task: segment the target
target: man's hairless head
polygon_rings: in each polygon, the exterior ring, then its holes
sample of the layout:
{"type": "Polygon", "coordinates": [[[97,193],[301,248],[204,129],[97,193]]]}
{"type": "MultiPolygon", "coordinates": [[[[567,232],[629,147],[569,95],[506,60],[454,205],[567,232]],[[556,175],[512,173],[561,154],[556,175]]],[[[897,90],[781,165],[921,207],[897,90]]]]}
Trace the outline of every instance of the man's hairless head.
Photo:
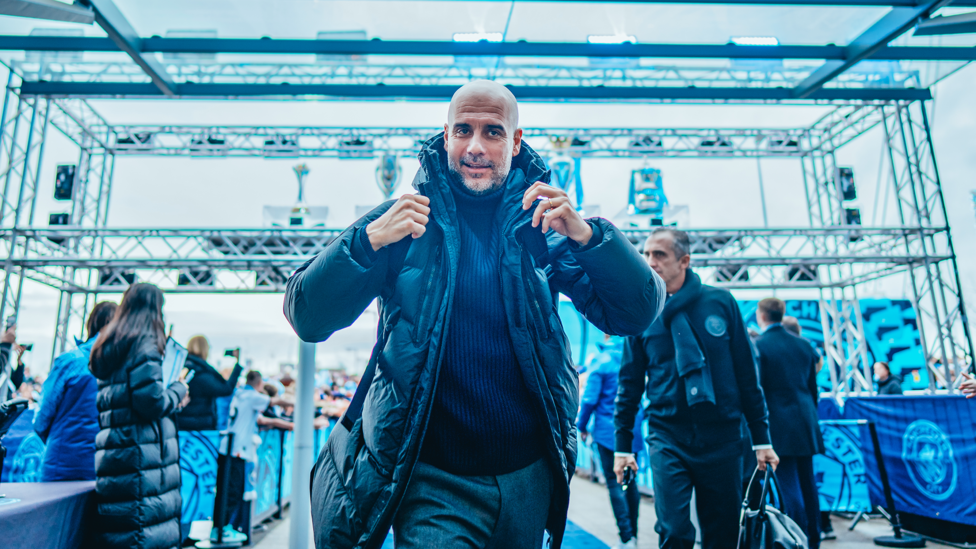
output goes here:
{"type": "Polygon", "coordinates": [[[510,171],[512,158],[520,152],[521,132],[518,128],[518,107],[516,99],[509,89],[493,81],[477,80],[464,85],[452,96],[445,128],[445,148],[448,154],[448,167],[451,174],[474,194],[490,193],[503,185],[510,171]]]}

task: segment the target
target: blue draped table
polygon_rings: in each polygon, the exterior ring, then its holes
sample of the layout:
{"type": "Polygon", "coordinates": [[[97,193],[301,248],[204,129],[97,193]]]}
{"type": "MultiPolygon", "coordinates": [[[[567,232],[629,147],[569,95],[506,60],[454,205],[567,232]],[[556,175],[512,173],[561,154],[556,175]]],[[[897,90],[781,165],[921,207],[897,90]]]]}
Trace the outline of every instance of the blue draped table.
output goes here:
{"type": "Polygon", "coordinates": [[[0,494],[5,494],[6,498],[0,500],[0,539],[2,547],[41,549],[74,549],[80,547],[85,534],[84,527],[91,512],[90,499],[94,493],[95,481],[36,483],[0,483],[0,494]]]}

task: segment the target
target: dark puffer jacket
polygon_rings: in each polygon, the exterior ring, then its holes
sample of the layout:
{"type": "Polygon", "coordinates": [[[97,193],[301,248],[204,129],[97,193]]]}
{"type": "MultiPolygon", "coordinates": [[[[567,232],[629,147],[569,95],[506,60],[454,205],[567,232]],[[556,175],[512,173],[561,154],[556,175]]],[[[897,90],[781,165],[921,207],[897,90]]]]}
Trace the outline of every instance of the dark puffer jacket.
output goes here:
{"type": "Polygon", "coordinates": [[[187,391],[181,383],[165,388],[162,382],[161,357],[153,337],[145,336],[128,345],[107,345],[100,360],[92,359],[91,368],[99,387],[97,399],[100,431],[97,436],[95,457],[97,522],[94,526],[95,533],[94,548],[115,548],[166,549],[180,545],[181,535],[179,520],[181,509],[179,454],[179,446],[173,414],[187,391]]]}
{"type": "Polygon", "coordinates": [[[212,366],[203,359],[194,355],[188,355],[185,367],[195,372],[194,376],[189,383],[190,403],[178,413],[178,429],[184,431],[217,430],[218,416],[216,401],[218,397],[232,396],[243,368],[237,363],[231,375],[227,380],[212,366]]]}
{"type": "MultiPolygon", "coordinates": [[[[288,280],[284,313],[303,341],[321,341],[351,324],[376,297],[379,301],[378,342],[372,358],[377,371],[365,398],[362,415],[349,429],[340,424],[334,430],[313,471],[312,513],[316,548],[378,548],[384,541],[418,458],[430,412],[457,279],[459,240],[457,214],[447,179],[443,135],[427,141],[420,155],[421,168],[413,185],[431,200],[431,219],[423,236],[415,240],[408,238],[383,250],[367,266],[356,261],[351,251],[359,229],[381,216],[394,202],[386,202],[355,223],[288,280]]],[[[557,310],[557,291],[569,296],[578,310],[603,331],[614,334],[637,334],[650,325],[664,305],[664,286],[620,231],[603,219],[590,220],[602,241],[583,249],[551,230],[547,238],[531,224],[532,210],[522,211],[521,198],[532,182],[550,180],[543,161],[523,142],[521,152],[513,161],[513,172],[495,216],[501,237],[500,275],[510,336],[528,389],[543,417],[546,457],[553,475],[553,494],[547,526],[558,549],[562,539],[577,448],[578,378],[557,310]]]]}

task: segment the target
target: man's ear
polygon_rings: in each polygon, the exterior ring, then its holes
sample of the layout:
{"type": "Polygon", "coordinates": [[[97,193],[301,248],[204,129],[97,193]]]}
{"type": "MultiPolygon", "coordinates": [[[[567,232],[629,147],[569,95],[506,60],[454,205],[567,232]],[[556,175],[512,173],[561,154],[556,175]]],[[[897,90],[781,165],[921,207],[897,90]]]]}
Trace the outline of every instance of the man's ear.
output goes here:
{"type": "Polygon", "coordinates": [[[444,126],[444,133],[443,131],[444,139],[444,150],[447,151],[448,141],[449,137],[449,133],[448,131],[449,127],[447,123],[445,123],[444,126]]]}
{"type": "Polygon", "coordinates": [[[684,269],[688,269],[690,265],[690,254],[683,256],[679,261],[679,265],[684,269]]]}
{"type": "Polygon", "coordinates": [[[513,157],[517,156],[520,152],[522,137],[522,129],[518,128],[515,132],[513,136],[514,145],[513,146],[513,157]]]}

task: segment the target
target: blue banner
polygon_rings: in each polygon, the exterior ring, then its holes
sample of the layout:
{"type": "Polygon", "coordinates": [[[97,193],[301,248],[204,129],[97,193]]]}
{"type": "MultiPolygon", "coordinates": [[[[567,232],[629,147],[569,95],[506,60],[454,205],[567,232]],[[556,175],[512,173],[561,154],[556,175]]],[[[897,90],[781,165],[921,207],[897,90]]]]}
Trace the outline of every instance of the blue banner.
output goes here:
{"type": "Polygon", "coordinates": [[[861,444],[863,427],[850,422],[841,421],[821,421],[820,428],[823,435],[825,450],[824,454],[814,456],[814,473],[822,511],[848,512],[871,511],[869,492],[868,474],[861,444]]]}
{"type": "Polygon", "coordinates": [[[41,482],[41,466],[44,458],[45,444],[35,432],[33,428],[33,420],[36,410],[28,409],[17,418],[3,438],[3,445],[7,449],[7,453],[0,476],[0,482],[41,482]]]}
{"type": "MultiPolygon", "coordinates": [[[[903,396],[897,397],[854,398],[846,400],[842,415],[849,419],[865,419],[876,424],[881,449],[896,507],[900,511],[937,519],[976,526],[976,403],[959,396],[903,396]]],[[[865,459],[869,472],[869,485],[872,502],[878,504],[884,502],[882,486],[873,452],[865,452],[865,459]]]]}

